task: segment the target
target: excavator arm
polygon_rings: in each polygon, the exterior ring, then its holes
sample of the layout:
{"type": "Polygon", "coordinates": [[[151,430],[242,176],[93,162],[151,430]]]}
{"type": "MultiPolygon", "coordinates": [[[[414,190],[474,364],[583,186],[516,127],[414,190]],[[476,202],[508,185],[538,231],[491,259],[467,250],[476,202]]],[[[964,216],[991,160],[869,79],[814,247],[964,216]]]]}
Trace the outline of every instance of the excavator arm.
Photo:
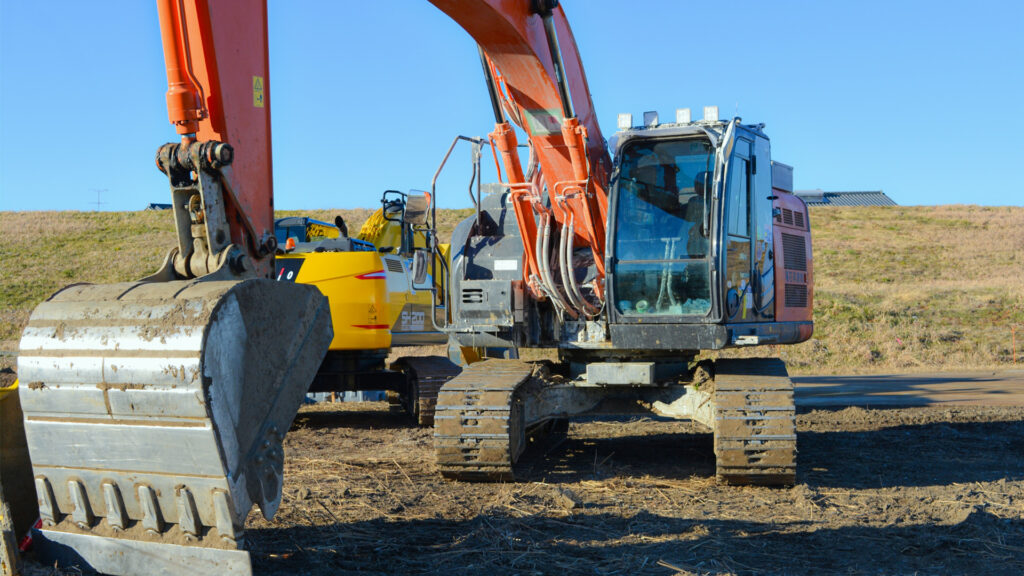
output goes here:
{"type": "Polygon", "coordinates": [[[158,8],[168,84],[167,105],[169,118],[182,140],[159,149],[156,162],[171,182],[178,236],[177,251],[170,256],[160,279],[199,277],[217,271],[223,262],[232,267],[231,275],[245,274],[247,270],[259,277],[272,277],[276,239],[273,233],[273,204],[271,139],[266,4],[243,6],[233,2],[158,0],[158,8]],[[189,175],[205,170],[211,177],[193,182],[189,175]],[[194,194],[198,183],[200,195],[194,194]]]}

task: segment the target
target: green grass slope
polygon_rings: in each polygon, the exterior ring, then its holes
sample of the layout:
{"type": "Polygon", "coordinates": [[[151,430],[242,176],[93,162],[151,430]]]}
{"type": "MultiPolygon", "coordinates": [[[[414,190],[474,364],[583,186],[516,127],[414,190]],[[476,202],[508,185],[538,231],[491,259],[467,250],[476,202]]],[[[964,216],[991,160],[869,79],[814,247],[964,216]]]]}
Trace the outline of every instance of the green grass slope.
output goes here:
{"type": "MultiPolygon", "coordinates": [[[[1024,207],[941,206],[937,207],[816,208],[811,211],[815,261],[815,333],[812,340],[800,345],[751,352],[782,355],[794,373],[843,373],[1012,367],[1011,326],[1024,333],[1024,207]]],[[[134,280],[155,270],[175,240],[170,212],[0,212],[0,350],[16,350],[20,332],[34,306],[63,285],[75,282],[114,282],[134,280]]],[[[279,216],[305,214],[328,222],[341,213],[354,232],[372,210],[283,211],[279,216]]],[[[471,210],[438,211],[439,226],[445,235],[471,210]]],[[[1017,341],[1018,360],[1024,364],[1024,342],[1017,341]]]]}

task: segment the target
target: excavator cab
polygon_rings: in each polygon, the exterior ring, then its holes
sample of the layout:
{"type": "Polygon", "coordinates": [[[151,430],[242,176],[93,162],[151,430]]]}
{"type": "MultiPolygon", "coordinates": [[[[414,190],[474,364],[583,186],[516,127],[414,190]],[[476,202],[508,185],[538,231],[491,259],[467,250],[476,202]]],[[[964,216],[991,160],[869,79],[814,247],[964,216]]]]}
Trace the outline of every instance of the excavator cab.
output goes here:
{"type": "MultiPolygon", "coordinates": [[[[625,348],[692,350],[713,349],[757,343],[796,343],[809,336],[810,314],[795,322],[777,323],[780,303],[785,308],[785,300],[776,301],[776,241],[773,232],[781,196],[788,205],[801,203],[788,191],[773,185],[769,141],[758,125],[741,125],[738,119],[730,122],[699,122],[626,129],[618,134],[610,197],[607,288],[612,345],[625,348]]],[[[801,252],[805,263],[809,257],[809,238],[788,234],[784,240],[792,260],[801,252]]],[[[783,291],[793,292],[782,273],[783,291]]]]}
{"type": "Polygon", "coordinates": [[[708,235],[702,226],[706,200],[698,182],[714,164],[714,151],[708,138],[698,135],[674,139],[646,139],[630,142],[621,153],[613,214],[615,221],[611,254],[614,271],[609,293],[614,295],[615,311],[623,321],[645,320],[649,322],[679,316],[704,317],[712,310],[709,279],[710,260],[708,235]]]}

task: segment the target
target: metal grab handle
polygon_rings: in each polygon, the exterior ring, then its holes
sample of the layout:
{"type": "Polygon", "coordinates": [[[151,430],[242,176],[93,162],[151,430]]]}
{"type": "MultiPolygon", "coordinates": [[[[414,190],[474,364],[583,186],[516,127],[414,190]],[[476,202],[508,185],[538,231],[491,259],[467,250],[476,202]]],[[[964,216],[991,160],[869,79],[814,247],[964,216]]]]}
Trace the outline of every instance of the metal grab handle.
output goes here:
{"type": "MultiPolygon", "coordinates": [[[[443,326],[437,324],[436,313],[430,315],[434,329],[440,332],[447,331],[449,323],[448,314],[452,306],[453,298],[451,291],[450,270],[448,264],[441,255],[438,248],[436,218],[437,181],[456,145],[462,140],[473,144],[472,162],[474,167],[469,186],[470,196],[475,208],[478,227],[481,221],[480,203],[481,199],[480,185],[481,171],[480,166],[482,145],[490,145],[489,141],[483,138],[458,135],[453,140],[434,174],[431,182],[430,205],[431,228],[434,239],[431,243],[431,274],[436,280],[437,264],[439,259],[446,275],[441,278],[445,297],[446,312],[443,326]],[[476,186],[476,196],[472,195],[474,182],[476,186]]],[[[432,282],[430,290],[434,295],[434,301],[437,302],[437,286],[432,282]]]]}

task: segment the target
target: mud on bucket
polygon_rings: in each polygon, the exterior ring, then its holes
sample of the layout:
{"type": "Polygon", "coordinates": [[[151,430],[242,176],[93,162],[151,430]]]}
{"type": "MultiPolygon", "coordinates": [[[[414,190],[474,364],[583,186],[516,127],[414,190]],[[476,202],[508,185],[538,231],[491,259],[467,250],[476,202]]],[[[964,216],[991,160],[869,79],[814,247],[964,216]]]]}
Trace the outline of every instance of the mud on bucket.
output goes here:
{"type": "Polygon", "coordinates": [[[138,574],[131,558],[146,556],[145,573],[174,573],[187,563],[192,574],[210,558],[212,573],[227,573],[222,552],[240,554],[243,522],[253,504],[258,504],[265,517],[272,517],[280,503],[283,466],[282,442],[332,338],[328,303],[315,287],[256,278],[240,282],[195,281],[68,286],[35,309],[22,336],[18,365],[27,438],[44,527],[43,539],[93,568],[107,574],[138,574]]]}

